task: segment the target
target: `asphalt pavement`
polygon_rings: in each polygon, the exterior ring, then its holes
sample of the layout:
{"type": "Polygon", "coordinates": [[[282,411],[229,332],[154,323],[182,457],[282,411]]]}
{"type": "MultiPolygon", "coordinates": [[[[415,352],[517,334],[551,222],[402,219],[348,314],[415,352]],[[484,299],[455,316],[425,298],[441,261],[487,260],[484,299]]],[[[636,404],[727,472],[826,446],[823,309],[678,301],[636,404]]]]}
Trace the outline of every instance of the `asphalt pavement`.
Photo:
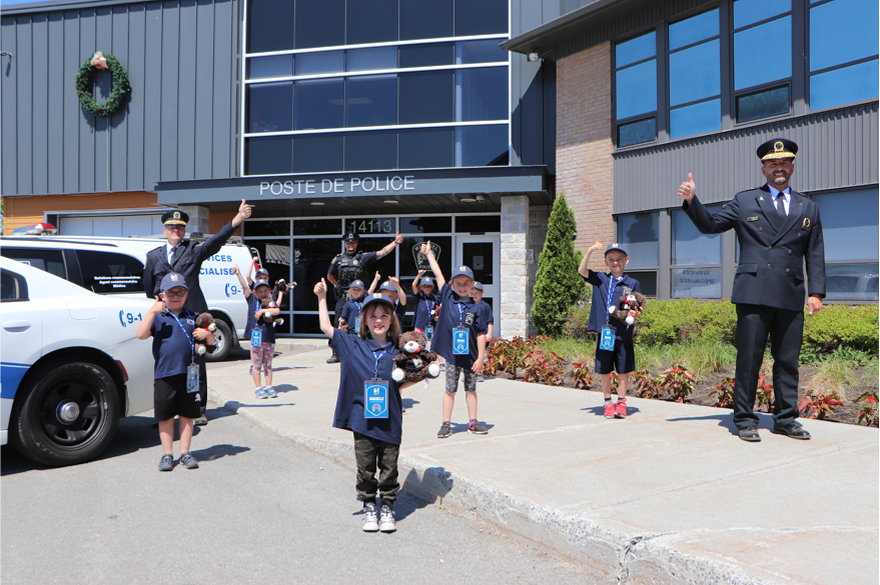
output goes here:
{"type": "MultiPolygon", "coordinates": [[[[799,420],[814,438],[806,442],[770,433],[772,417],[761,414],[760,444],[738,440],[729,410],[630,397],[627,419],[604,419],[602,393],[489,378],[478,386],[479,418],[490,429],[488,435],[468,434],[464,395],[456,398],[452,437],[438,440],[444,384],[442,377],[404,390],[404,430],[399,465],[405,493],[473,514],[494,526],[549,547],[584,564],[592,572],[605,575],[608,583],[778,584],[878,584],[879,438],[877,429],[813,420],[799,420]]],[[[208,377],[211,400],[302,446],[354,466],[351,432],[332,428],[340,365],[325,363],[330,354],[324,340],[279,340],[274,364],[276,399],[257,399],[245,362],[211,364],[208,377]]]]}

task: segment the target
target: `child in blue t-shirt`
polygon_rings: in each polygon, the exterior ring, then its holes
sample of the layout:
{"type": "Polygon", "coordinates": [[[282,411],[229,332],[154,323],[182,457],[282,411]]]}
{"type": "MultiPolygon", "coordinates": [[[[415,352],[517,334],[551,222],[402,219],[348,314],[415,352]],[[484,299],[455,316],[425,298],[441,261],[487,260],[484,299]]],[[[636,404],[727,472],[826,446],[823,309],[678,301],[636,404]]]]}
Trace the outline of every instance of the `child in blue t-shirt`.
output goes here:
{"type": "Polygon", "coordinates": [[[399,487],[398,458],[402,432],[402,404],[400,389],[410,384],[406,383],[400,385],[391,378],[400,330],[390,300],[382,294],[371,294],[364,302],[360,332],[355,335],[338,334],[331,321],[326,298],[327,286],[323,278],[313,289],[318,298],[320,328],[330,339],[331,346],[341,360],[339,386],[333,427],[353,431],[357,474],[356,490],[364,508],[363,530],[367,532],[393,532],[396,528],[393,507],[399,487]],[[380,498],[378,517],[376,500],[377,492],[380,498]],[[378,482],[375,477],[377,467],[379,471],[378,482]],[[383,400],[381,387],[385,388],[383,400]]]}
{"type": "Polygon", "coordinates": [[[413,319],[413,325],[416,332],[424,333],[428,342],[432,339],[437,319],[437,298],[434,294],[434,283],[432,278],[424,276],[427,270],[420,270],[417,277],[413,282],[412,289],[417,301],[413,319]]]}
{"type": "Polygon", "coordinates": [[[251,371],[255,387],[254,393],[258,398],[277,397],[277,392],[274,390],[272,364],[275,348],[275,332],[271,318],[279,314],[281,310],[276,307],[262,308],[262,300],[271,298],[271,290],[267,281],[261,280],[256,280],[253,292],[249,288],[237,265],[232,268],[242,286],[243,292],[248,304],[248,318],[245,331],[245,337],[251,339],[251,371]],[[265,388],[261,383],[261,370],[265,378],[265,388]]]}
{"type": "Polygon", "coordinates": [[[181,452],[180,463],[188,469],[199,468],[198,462],[190,452],[194,419],[200,416],[201,405],[197,379],[194,385],[187,385],[188,366],[198,365],[205,359],[195,351],[194,340],[205,341],[209,353],[214,351],[215,337],[209,330],[195,327],[196,314],[184,308],[189,289],[182,274],[172,272],[164,276],[160,285],[161,293],[138,326],[135,334],[140,340],[153,336],[154,378],[154,412],[158,425],[163,454],[159,466],[159,471],[173,471],[173,454],[174,416],[178,416],[181,452]]]}
{"type": "Polygon", "coordinates": [[[360,328],[361,318],[363,307],[365,288],[362,280],[354,280],[349,287],[349,293],[350,299],[343,307],[338,324],[338,328],[349,334],[358,334],[360,328]]]}
{"type": "MultiPolygon", "coordinates": [[[[641,292],[639,282],[625,274],[624,270],[629,258],[624,248],[617,243],[608,246],[605,252],[605,264],[610,268],[610,273],[598,273],[588,269],[589,260],[593,252],[601,250],[604,246],[598,241],[587,250],[578,271],[593,286],[592,303],[588,330],[600,333],[596,353],[596,371],[600,376],[605,398],[604,412],[606,418],[623,418],[627,417],[626,402],[626,393],[629,373],[635,370],[633,339],[633,327],[609,315],[609,308],[614,309],[620,306],[620,297],[628,295],[632,292],[641,292]],[[619,375],[617,404],[611,404],[611,373],[616,369],[619,375]],[[614,345],[610,349],[606,349],[607,345],[614,345]]],[[[641,315],[640,311],[630,310],[627,315],[637,318],[641,315]]]]}
{"type": "MultiPolygon", "coordinates": [[[[486,334],[487,342],[493,337],[494,321],[494,316],[492,308],[489,304],[482,301],[484,290],[482,283],[475,281],[470,292],[470,296],[474,301],[478,310],[482,312],[482,321],[486,324],[487,332],[486,334]]],[[[478,374],[477,379],[478,382],[483,382],[484,378],[482,374],[478,374]]]]}
{"type": "Polygon", "coordinates": [[[447,438],[452,434],[451,418],[459,377],[463,375],[469,421],[468,431],[475,434],[488,434],[488,428],[477,420],[477,406],[476,385],[477,375],[481,372],[485,358],[487,329],[481,312],[469,295],[474,282],[472,270],[466,266],[460,266],[453,270],[450,282],[446,282],[429,242],[421,245],[421,253],[426,256],[440,288],[440,302],[442,306],[432,343],[432,350],[444,358],[446,365],[446,390],[444,394],[442,407],[443,419],[437,438],[447,438]]]}
{"type": "MultiPolygon", "coordinates": [[[[394,313],[397,317],[401,332],[403,330],[402,326],[406,311],[407,296],[401,286],[398,277],[390,277],[379,286],[378,292],[389,298],[392,304],[394,313]]],[[[372,294],[375,289],[381,275],[377,271],[368,293],[372,294]]]]}

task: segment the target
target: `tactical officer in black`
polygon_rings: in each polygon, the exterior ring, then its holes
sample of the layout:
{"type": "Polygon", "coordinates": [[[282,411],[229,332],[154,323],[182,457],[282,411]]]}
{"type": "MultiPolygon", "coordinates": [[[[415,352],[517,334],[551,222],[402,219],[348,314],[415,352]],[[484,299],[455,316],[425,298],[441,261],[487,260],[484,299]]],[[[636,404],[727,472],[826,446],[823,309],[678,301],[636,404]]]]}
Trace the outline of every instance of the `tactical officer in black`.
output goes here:
{"type": "MultiPolygon", "coordinates": [[[[370,265],[390,253],[399,244],[403,242],[403,237],[399,232],[393,241],[377,252],[357,252],[359,237],[356,233],[348,233],[343,240],[345,248],[345,252],[338,255],[333,259],[327,274],[327,280],[334,285],[336,303],[335,308],[335,321],[333,325],[337,325],[343,308],[348,299],[348,289],[351,283],[357,280],[367,280],[367,270],[370,265]]],[[[339,359],[335,350],[326,363],[338,363],[339,359]]]]}

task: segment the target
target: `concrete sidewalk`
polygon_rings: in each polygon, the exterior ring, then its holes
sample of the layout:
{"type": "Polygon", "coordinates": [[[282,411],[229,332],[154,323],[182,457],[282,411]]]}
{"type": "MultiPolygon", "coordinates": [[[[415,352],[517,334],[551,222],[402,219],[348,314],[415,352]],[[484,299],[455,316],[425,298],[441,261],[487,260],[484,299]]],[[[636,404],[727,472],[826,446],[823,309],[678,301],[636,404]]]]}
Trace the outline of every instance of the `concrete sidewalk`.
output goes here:
{"type": "MultiPolygon", "coordinates": [[[[404,434],[399,465],[404,490],[429,501],[472,511],[482,520],[544,544],[584,563],[608,582],[722,584],[781,583],[816,584],[878,584],[878,430],[813,420],[801,420],[814,439],[804,442],[770,433],[770,415],[761,415],[761,443],[747,443],[736,438],[729,410],[630,398],[627,420],[604,419],[602,394],[491,378],[478,385],[479,417],[491,430],[485,437],[467,433],[464,395],[456,399],[453,436],[438,440],[443,377],[427,385],[420,384],[404,391],[404,434]]],[[[210,399],[291,440],[352,466],[352,491],[355,471],[351,432],[331,428],[338,384],[339,365],[324,363],[330,353],[324,341],[281,341],[274,364],[277,399],[256,399],[245,362],[213,364],[209,373],[210,399]]]]}

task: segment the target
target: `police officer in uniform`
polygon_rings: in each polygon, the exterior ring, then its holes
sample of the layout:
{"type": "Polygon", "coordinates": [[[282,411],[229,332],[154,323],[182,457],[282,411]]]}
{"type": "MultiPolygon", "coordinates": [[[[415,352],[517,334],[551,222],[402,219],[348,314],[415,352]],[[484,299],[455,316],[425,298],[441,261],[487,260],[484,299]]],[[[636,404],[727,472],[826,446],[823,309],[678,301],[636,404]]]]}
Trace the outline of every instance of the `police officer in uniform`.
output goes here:
{"type": "Polygon", "coordinates": [[[773,360],[773,378],[775,399],[772,432],[803,440],[811,435],[795,421],[799,413],[798,405],[799,358],[804,322],[803,306],[806,292],[809,315],[822,310],[826,289],[823,233],[817,203],[790,188],[798,146],[790,140],[778,138],[762,144],[756,151],[762,164],[761,171],[767,182],[764,186],[739,193],[717,213],[709,213],[695,195],[696,187],[691,172],[677,192],[684,200],[682,207],[701,233],[712,234],[735,229],[740,247],[740,256],[733,286],[731,301],[736,304],[737,316],[736,344],[737,352],[734,397],[734,422],[743,441],[760,442],[758,418],[753,410],[760,368],[769,335],[773,360]],[[809,283],[805,291],[805,276],[809,283]]]}
{"type": "MultiPolygon", "coordinates": [[[[399,244],[403,242],[403,236],[398,232],[392,242],[377,252],[358,252],[359,236],[355,233],[348,233],[343,239],[345,252],[337,255],[331,262],[326,279],[334,285],[336,303],[335,308],[335,326],[338,322],[343,308],[348,299],[348,291],[350,284],[356,280],[367,280],[367,270],[370,265],[390,253],[399,244]]],[[[326,363],[338,363],[339,359],[335,350],[326,363]]]]}
{"type": "MultiPolygon", "coordinates": [[[[145,295],[153,300],[159,293],[160,285],[164,276],[172,271],[183,275],[189,292],[184,308],[197,313],[208,312],[207,304],[200,287],[199,276],[202,263],[212,255],[217,254],[243,221],[251,215],[251,208],[243,198],[237,215],[216,234],[203,243],[197,243],[184,238],[186,225],[189,219],[188,214],[178,210],[169,210],[161,216],[164,227],[163,232],[167,240],[165,244],[148,252],[143,275],[145,295]]],[[[208,423],[204,415],[207,398],[207,385],[205,365],[203,360],[200,369],[200,398],[202,407],[202,416],[194,420],[196,425],[204,425],[208,423]]]]}

